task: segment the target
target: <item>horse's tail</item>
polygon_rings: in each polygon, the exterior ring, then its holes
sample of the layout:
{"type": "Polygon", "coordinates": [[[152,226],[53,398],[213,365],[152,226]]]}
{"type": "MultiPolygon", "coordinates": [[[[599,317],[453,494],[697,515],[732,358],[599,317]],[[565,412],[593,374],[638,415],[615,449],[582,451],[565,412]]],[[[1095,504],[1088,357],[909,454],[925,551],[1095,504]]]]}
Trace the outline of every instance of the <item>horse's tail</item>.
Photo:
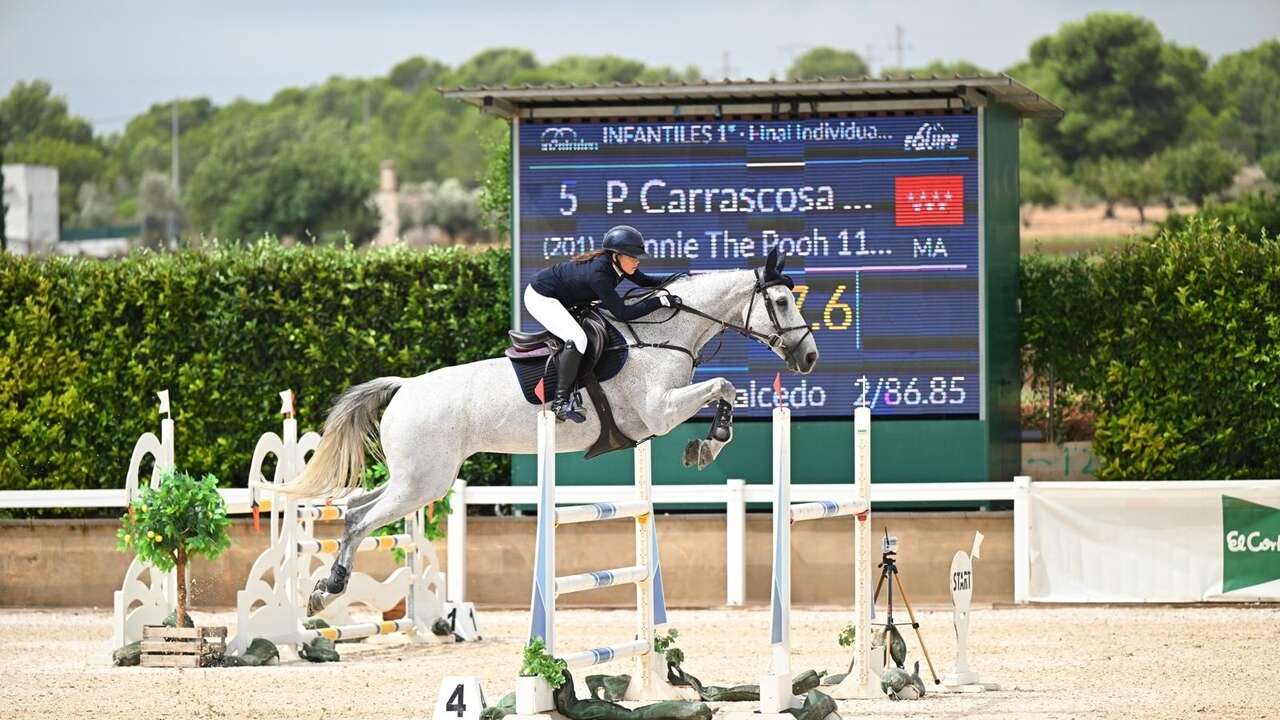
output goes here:
{"type": "Polygon", "coordinates": [[[374,438],[378,416],[377,412],[405,382],[403,378],[390,376],[376,379],[350,388],[335,402],[327,417],[321,441],[300,477],[273,488],[286,494],[304,497],[323,497],[346,494],[360,485],[364,472],[366,448],[380,456],[374,438]]]}

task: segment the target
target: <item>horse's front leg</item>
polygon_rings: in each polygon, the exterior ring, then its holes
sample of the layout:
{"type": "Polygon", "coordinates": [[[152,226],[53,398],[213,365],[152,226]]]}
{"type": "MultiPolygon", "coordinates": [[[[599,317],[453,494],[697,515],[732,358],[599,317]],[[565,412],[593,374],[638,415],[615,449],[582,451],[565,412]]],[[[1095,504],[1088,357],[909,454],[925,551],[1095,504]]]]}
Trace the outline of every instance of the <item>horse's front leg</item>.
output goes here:
{"type": "Polygon", "coordinates": [[[682,460],[686,467],[697,465],[700,470],[710,464],[732,437],[732,406],[737,393],[732,383],[723,378],[714,378],[697,384],[670,389],[660,394],[656,402],[652,404],[646,423],[655,435],[663,435],[695,414],[708,403],[717,402],[717,413],[710,436],[703,440],[692,440],[687,444],[682,460]]]}

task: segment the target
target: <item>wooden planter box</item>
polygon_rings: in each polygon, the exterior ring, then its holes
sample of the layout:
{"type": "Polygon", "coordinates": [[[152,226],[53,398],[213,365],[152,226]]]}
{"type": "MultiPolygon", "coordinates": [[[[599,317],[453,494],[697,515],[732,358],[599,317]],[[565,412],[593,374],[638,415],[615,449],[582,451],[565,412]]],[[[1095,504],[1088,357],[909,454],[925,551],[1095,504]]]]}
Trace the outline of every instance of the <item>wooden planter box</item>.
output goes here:
{"type": "Polygon", "coordinates": [[[205,627],[187,628],[160,626],[144,626],[140,665],[146,667],[202,667],[219,665],[224,654],[227,631],[226,627],[205,627]]]}

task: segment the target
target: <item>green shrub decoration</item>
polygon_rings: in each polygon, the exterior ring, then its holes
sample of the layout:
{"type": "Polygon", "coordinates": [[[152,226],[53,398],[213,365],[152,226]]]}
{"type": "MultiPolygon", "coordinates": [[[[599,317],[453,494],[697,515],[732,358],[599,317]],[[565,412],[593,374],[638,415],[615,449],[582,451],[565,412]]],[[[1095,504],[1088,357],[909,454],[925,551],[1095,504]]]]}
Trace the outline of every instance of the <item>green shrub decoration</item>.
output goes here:
{"type": "Polygon", "coordinates": [[[1039,257],[1024,258],[1022,285],[1025,361],[1041,377],[1052,368],[1058,380],[1083,395],[1096,416],[1094,448],[1100,459],[1100,480],[1177,480],[1276,477],[1280,472],[1280,455],[1272,447],[1280,432],[1280,244],[1265,233],[1253,238],[1213,220],[1192,219],[1181,229],[1107,253],[1062,261],[1039,257]]]}
{"type": "Polygon", "coordinates": [[[563,660],[551,657],[547,652],[544,641],[540,638],[534,638],[524,647],[520,676],[540,676],[553,688],[558,688],[563,682],[563,673],[567,666],[563,660]]]}
{"type": "Polygon", "coordinates": [[[159,488],[144,487],[121,520],[121,526],[117,534],[119,550],[134,553],[144,562],[165,573],[177,567],[178,583],[178,625],[186,616],[186,571],[190,558],[198,556],[214,559],[230,547],[230,540],[227,530],[230,523],[224,502],[217,489],[217,478],[209,474],[199,481],[188,474],[170,469],[164,473],[159,488]]]}
{"type": "MultiPolygon", "coordinates": [[[[116,261],[0,255],[0,490],[119,488],[131,448],[142,433],[157,431],[155,391],[170,389],[180,457],[233,485],[243,487],[253,449],[261,433],[277,428],[280,390],[295,390],[300,428],[320,428],[333,399],[352,385],[382,376],[411,377],[443,367],[501,355],[511,320],[511,253],[438,248],[423,252],[399,246],[364,251],[340,247],[285,247],[269,239],[246,247],[214,244],[205,249],[162,254],[140,252],[116,261]]],[[[482,454],[465,463],[460,475],[476,486],[510,477],[508,456],[482,454]]]]}

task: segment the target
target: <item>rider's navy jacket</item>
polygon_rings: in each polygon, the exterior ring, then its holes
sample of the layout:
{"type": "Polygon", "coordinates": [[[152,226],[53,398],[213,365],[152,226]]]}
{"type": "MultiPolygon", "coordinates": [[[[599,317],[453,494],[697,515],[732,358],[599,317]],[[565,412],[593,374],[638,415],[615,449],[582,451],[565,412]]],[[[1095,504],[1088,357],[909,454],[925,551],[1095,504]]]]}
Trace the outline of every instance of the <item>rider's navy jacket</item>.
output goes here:
{"type": "MultiPolygon", "coordinates": [[[[615,289],[624,277],[614,266],[612,257],[608,252],[586,262],[566,261],[545,269],[536,274],[531,283],[534,290],[543,296],[557,299],[568,308],[598,300],[613,317],[622,321],[630,321],[651,313],[662,305],[657,297],[651,297],[631,305],[625,304],[615,289]]],[[[667,278],[654,278],[637,270],[631,275],[626,277],[641,287],[656,287],[662,284],[667,278]]]]}

